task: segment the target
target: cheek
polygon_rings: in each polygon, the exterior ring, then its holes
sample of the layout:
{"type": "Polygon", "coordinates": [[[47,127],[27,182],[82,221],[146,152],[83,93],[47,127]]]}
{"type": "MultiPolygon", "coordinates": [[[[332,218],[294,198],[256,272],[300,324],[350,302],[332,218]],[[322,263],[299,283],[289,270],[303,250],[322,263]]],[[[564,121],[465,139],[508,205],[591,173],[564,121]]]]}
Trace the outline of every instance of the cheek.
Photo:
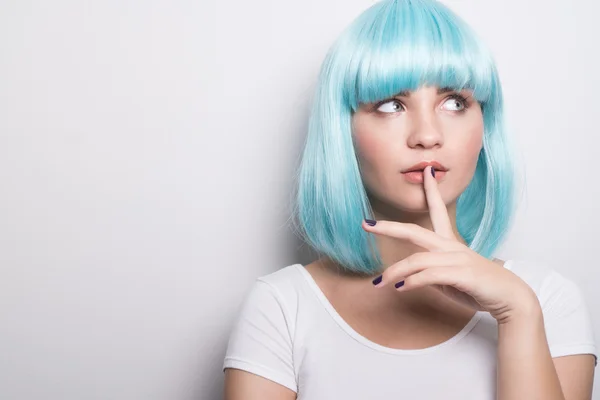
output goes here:
{"type": "Polygon", "coordinates": [[[366,162],[370,163],[374,162],[377,158],[376,156],[380,151],[382,147],[381,143],[372,136],[364,135],[357,135],[355,138],[355,145],[357,154],[360,159],[366,162]]]}
{"type": "Polygon", "coordinates": [[[393,153],[393,149],[391,149],[390,142],[382,139],[382,137],[375,132],[369,132],[362,130],[355,131],[354,141],[356,152],[362,166],[366,168],[373,167],[389,162],[389,159],[393,153]]]}
{"type": "Polygon", "coordinates": [[[471,174],[474,173],[483,143],[483,128],[480,130],[475,130],[466,140],[462,142],[459,148],[460,150],[455,153],[458,157],[455,160],[457,166],[464,171],[471,174]]]}
{"type": "Polygon", "coordinates": [[[465,151],[469,154],[474,156],[475,157],[479,154],[482,148],[483,144],[483,135],[482,133],[478,133],[474,135],[467,141],[465,148],[465,151]]]}

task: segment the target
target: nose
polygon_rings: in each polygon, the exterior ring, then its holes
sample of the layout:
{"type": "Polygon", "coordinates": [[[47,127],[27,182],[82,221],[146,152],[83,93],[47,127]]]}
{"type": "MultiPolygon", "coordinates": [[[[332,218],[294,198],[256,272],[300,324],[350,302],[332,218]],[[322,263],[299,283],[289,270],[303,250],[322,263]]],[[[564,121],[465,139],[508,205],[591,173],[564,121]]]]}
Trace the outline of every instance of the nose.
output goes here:
{"type": "Polygon", "coordinates": [[[412,148],[421,148],[428,149],[436,147],[442,147],[444,139],[442,131],[435,117],[428,114],[420,113],[420,115],[416,116],[414,121],[410,129],[410,133],[407,140],[407,145],[412,148]]]}

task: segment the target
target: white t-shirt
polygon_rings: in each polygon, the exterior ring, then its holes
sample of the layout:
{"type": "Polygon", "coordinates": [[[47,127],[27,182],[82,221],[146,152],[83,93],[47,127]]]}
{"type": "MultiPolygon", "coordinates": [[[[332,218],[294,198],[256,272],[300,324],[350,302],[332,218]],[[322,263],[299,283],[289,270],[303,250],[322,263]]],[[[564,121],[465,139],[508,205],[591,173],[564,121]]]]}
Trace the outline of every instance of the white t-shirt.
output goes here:
{"type": "MultiPolygon", "coordinates": [[[[342,319],[306,269],[300,264],[294,264],[256,279],[246,297],[230,337],[223,367],[241,369],[274,381],[296,392],[298,400],[367,399],[407,398],[412,399],[472,399],[483,400],[496,398],[496,376],[497,322],[488,312],[477,312],[470,322],[454,337],[438,345],[423,349],[409,350],[388,348],[373,342],[359,334],[342,319]]],[[[549,267],[528,261],[507,260],[505,266],[524,280],[536,292],[542,307],[547,338],[552,357],[586,353],[598,356],[588,309],[579,286],[549,267]]]]}

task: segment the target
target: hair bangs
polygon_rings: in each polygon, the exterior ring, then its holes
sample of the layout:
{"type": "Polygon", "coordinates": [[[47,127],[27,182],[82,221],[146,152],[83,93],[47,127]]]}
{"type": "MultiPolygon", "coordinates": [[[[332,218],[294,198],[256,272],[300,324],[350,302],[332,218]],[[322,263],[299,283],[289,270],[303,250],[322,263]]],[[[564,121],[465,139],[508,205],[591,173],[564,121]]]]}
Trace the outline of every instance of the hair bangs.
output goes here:
{"type": "Polygon", "coordinates": [[[494,84],[492,71],[494,67],[493,62],[485,47],[481,45],[475,33],[450,10],[441,3],[417,0],[380,3],[383,7],[376,8],[365,14],[366,20],[361,21],[362,29],[357,30],[353,46],[354,50],[347,70],[343,97],[354,112],[362,103],[371,103],[392,97],[402,91],[413,91],[422,86],[435,86],[459,90],[468,89],[473,91],[473,97],[481,104],[487,102],[493,92],[494,84]]]}

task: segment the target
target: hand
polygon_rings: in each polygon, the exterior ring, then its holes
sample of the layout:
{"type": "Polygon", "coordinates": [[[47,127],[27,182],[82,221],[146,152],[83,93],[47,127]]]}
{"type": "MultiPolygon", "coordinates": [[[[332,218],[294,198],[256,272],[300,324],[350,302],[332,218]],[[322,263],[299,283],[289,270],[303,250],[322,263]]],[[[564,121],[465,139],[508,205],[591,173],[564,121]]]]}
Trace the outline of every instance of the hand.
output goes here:
{"type": "Polygon", "coordinates": [[[374,234],[384,235],[409,241],[430,251],[416,253],[388,267],[381,276],[381,282],[375,286],[382,287],[389,283],[404,282],[397,290],[411,290],[431,285],[453,300],[479,311],[488,311],[499,323],[509,321],[516,315],[526,315],[533,310],[537,311],[540,306],[535,293],[523,280],[511,271],[484,257],[457,240],[453,230],[451,220],[439,191],[437,182],[430,171],[432,167],[428,166],[424,172],[424,186],[431,219],[434,230],[432,231],[415,224],[381,220],[373,227],[363,221],[363,229],[374,234]]]}

